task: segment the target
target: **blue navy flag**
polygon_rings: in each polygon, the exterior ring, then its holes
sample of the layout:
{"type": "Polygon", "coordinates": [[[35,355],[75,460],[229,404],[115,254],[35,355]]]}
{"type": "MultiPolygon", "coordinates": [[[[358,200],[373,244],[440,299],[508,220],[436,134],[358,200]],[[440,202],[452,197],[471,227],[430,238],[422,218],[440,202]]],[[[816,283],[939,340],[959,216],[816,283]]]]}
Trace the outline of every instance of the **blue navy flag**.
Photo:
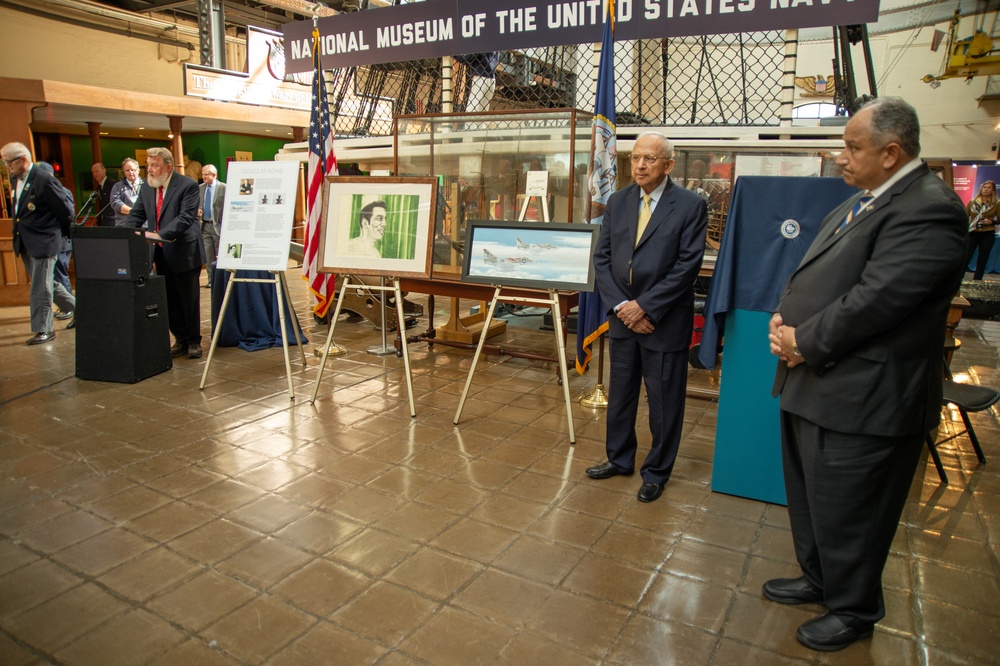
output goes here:
{"type": "MultiPolygon", "coordinates": [[[[586,217],[588,223],[599,225],[603,222],[604,211],[609,197],[617,189],[617,154],[616,139],[614,59],[614,0],[607,0],[605,10],[605,23],[598,69],[595,114],[593,121],[591,157],[588,174],[588,189],[586,217]]],[[[593,292],[581,293],[578,309],[576,370],[583,375],[592,357],[591,344],[608,331],[607,314],[596,287],[593,292]]]]}

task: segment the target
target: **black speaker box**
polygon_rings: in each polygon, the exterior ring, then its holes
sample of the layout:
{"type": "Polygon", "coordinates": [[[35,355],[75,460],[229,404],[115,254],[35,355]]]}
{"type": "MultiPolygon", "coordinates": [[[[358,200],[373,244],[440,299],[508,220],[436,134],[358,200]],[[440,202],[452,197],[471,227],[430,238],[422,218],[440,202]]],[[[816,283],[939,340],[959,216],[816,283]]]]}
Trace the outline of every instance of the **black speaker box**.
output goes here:
{"type": "Polygon", "coordinates": [[[161,276],[151,276],[134,282],[110,280],[78,279],[76,299],[76,376],[81,379],[129,383],[134,383],[172,368],[168,327],[165,279],[161,276]]]}
{"type": "Polygon", "coordinates": [[[143,230],[127,227],[89,227],[77,226],[72,228],[72,236],[76,276],[78,280],[113,280],[127,282],[133,282],[144,279],[149,275],[150,255],[143,230]]]}

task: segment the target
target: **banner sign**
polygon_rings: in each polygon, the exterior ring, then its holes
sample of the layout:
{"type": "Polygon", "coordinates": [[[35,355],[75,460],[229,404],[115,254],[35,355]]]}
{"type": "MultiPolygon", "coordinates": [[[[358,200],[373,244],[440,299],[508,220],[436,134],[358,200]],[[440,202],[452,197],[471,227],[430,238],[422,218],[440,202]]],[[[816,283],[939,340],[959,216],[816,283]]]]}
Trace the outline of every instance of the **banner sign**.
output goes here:
{"type": "MultiPolygon", "coordinates": [[[[449,55],[600,42],[603,30],[603,0],[505,0],[499,10],[495,0],[430,0],[410,4],[346,13],[319,19],[323,69],[435,58],[449,55]]],[[[619,41],[869,23],[878,19],[879,0],[617,0],[616,5],[615,41],[619,41]]],[[[311,49],[312,20],[285,24],[284,29],[286,69],[290,74],[312,70],[311,49]]]]}
{"type": "Polygon", "coordinates": [[[185,94],[194,97],[308,111],[311,109],[311,75],[286,75],[282,34],[250,26],[247,30],[247,72],[236,72],[185,63],[185,94]]]}

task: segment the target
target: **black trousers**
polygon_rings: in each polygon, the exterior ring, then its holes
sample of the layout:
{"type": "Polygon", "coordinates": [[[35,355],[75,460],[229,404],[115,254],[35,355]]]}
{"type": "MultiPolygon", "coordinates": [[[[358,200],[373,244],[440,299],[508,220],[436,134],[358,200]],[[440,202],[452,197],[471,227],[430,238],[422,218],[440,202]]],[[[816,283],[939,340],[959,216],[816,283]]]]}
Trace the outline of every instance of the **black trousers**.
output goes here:
{"type": "Polygon", "coordinates": [[[610,373],[606,444],[608,460],[622,469],[633,470],[637,451],[636,421],[641,385],[645,383],[649,406],[649,426],[652,437],[651,448],[640,469],[641,478],[649,483],[665,484],[671,475],[678,451],[682,431],[686,392],[688,352],[658,352],[641,347],[635,338],[611,338],[610,373]]]}
{"type": "Polygon", "coordinates": [[[200,323],[200,267],[186,271],[178,272],[171,271],[161,252],[158,248],[155,254],[156,273],[165,278],[169,329],[179,344],[196,344],[201,342],[200,323]]]}
{"type": "Polygon", "coordinates": [[[965,265],[968,266],[977,247],[979,251],[973,280],[982,280],[984,276],[988,260],[995,243],[996,237],[993,229],[986,231],[969,232],[967,249],[967,253],[965,265]]]}
{"type": "Polygon", "coordinates": [[[799,416],[781,411],[783,465],[789,513],[796,556],[805,578],[824,593],[824,606],[850,625],[875,623],[885,615],[881,577],[923,446],[923,438],[919,434],[896,437],[845,434],[825,429],[799,416]]]}

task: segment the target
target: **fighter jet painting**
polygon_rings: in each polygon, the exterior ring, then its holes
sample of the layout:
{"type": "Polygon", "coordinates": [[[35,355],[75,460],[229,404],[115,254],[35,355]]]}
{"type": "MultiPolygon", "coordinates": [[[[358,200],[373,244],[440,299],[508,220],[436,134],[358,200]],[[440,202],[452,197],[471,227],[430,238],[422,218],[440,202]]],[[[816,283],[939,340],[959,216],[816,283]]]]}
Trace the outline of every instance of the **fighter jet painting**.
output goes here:
{"type": "Polygon", "coordinates": [[[525,257],[512,257],[502,258],[498,257],[485,248],[483,248],[484,256],[484,262],[489,265],[493,265],[514,264],[514,265],[523,264],[534,263],[532,259],[525,257]]]}
{"type": "Polygon", "coordinates": [[[534,244],[525,242],[520,238],[516,238],[517,248],[519,250],[525,251],[536,250],[550,250],[557,249],[557,246],[549,244],[534,244]]]}

